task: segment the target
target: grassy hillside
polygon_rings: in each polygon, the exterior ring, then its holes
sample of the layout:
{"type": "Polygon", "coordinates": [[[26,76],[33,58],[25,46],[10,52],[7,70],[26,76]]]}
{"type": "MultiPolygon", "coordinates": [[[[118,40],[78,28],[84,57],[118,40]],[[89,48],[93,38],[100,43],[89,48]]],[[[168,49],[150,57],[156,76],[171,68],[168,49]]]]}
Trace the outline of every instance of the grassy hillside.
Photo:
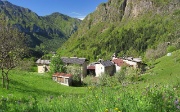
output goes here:
{"type": "MultiPolygon", "coordinates": [[[[7,96],[11,94],[13,94],[17,96],[18,97],[27,97],[30,95],[34,97],[38,97],[38,99],[41,99],[45,97],[52,96],[56,96],[66,94],[66,95],[73,94],[81,94],[85,92],[85,88],[78,87],[80,88],[73,87],[69,87],[63,86],[53,81],[52,80],[50,76],[51,75],[45,74],[32,73],[21,71],[11,71],[10,76],[10,90],[3,90],[0,88],[1,89],[0,94],[3,96],[7,96]]],[[[0,85],[1,87],[1,83],[0,85]]]]}
{"type": "Polygon", "coordinates": [[[46,74],[30,73],[22,71],[11,71],[11,79],[10,90],[7,90],[0,88],[0,111],[19,111],[17,112],[26,111],[38,111],[42,112],[47,111],[72,112],[73,111],[80,112],[84,111],[91,112],[97,111],[95,112],[118,112],[116,111],[125,112],[137,112],[141,111],[152,112],[160,112],[165,111],[176,112],[180,110],[179,106],[180,94],[180,75],[179,77],[180,69],[180,50],[178,50],[174,52],[173,51],[172,56],[167,57],[167,56],[157,59],[154,63],[154,68],[148,70],[146,74],[140,77],[143,80],[128,84],[125,85],[120,83],[116,85],[114,81],[111,78],[108,82],[110,83],[109,86],[100,86],[76,87],[68,87],[60,85],[55,82],[51,79],[50,75],[46,74]]]}
{"type": "Polygon", "coordinates": [[[174,52],[173,51],[172,56],[165,56],[156,60],[154,63],[154,68],[151,69],[147,71],[147,75],[143,76],[144,78],[147,82],[148,83],[170,84],[180,84],[180,50],[178,50],[174,52]]]}

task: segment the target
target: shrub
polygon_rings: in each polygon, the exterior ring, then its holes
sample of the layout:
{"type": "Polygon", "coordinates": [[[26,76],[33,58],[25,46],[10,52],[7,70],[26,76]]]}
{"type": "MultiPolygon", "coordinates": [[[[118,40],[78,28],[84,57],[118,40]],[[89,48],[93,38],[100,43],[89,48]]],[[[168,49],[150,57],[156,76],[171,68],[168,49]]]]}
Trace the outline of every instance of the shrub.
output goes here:
{"type": "Polygon", "coordinates": [[[127,68],[126,70],[126,66],[122,66],[121,70],[115,73],[115,78],[116,78],[118,82],[122,83],[125,78],[127,68]]]}
{"type": "Polygon", "coordinates": [[[53,57],[52,57],[50,65],[50,72],[53,73],[60,72],[64,72],[65,74],[66,70],[66,67],[65,67],[63,62],[62,61],[60,56],[58,55],[53,57]]]}
{"type": "Polygon", "coordinates": [[[140,79],[141,71],[141,69],[135,68],[137,69],[133,68],[128,68],[127,71],[127,79],[131,81],[132,82],[138,81],[143,79],[140,79]]]}
{"type": "Polygon", "coordinates": [[[73,79],[72,77],[73,82],[72,80],[73,86],[80,86],[81,84],[81,79],[82,75],[81,77],[82,72],[81,71],[81,67],[79,65],[75,64],[74,65],[68,66],[66,68],[66,72],[73,75],[73,79]]]}
{"type": "Polygon", "coordinates": [[[177,50],[176,46],[172,45],[167,47],[167,52],[172,52],[176,50],[177,50]]]}
{"type": "Polygon", "coordinates": [[[37,72],[37,67],[34,62],[33,60],[27,59],[29,60],[24,60],[20,61],[18,66],[16,68],[20,70],[31,72],[37,72]]]}
{"type": "Polygon", "coordinates": [[[110,79],[110,75],[106,73],[105,73],[101,74],[101,76],[99,78],[99,84],[102,86],[108,86],[109,85],[109,81],[112,81],[110,79]]]}
{"type": "Polygon", "coordinates": [[[86,85],[91,86],[97,85],[98,83],[98,79],[93,76],[89,75],[87,77],[83,79],[83,83],[86,85]]]}

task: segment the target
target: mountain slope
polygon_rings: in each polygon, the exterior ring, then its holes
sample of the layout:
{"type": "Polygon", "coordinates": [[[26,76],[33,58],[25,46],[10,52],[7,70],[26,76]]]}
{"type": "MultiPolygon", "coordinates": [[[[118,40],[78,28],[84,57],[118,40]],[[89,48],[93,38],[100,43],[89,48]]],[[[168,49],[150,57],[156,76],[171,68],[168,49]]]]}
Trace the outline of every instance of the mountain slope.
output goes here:
{"type": "Polygon", "coordinates": [[[81,20],[73,18],[70,17],[59,13],[54,13],[50,15],[42,17],[37,15],[37,14],[26,8],[21,7],[14,5],[7,1],[0,1],[0,14],[5,17],[9,24],[10,24],[17,28],[22,32],[25,33],[28,41],[27,43],[29,47],[33,48],[38,47],[35,49],[41,51],[45,52],[54,51],[59,47],[61,46],[61,44],[67,40],[71,34],[72,34],[77,30],[78,26],[81,22],[81,20]]]}
{"type": "Polygon", "coordinates": [[[95,11],[87,16],[83,21],[80,26],[77,32],[71,36],[71,37],[62,47],[58,49],[58,53],[63,56],[76,56],[85,57],[92,60],[96,60],[102,58],[109,59],[111,55],[115,52],[120,56],[127,55],[135,56],[139,56],[139,55],[143,56],[144,52],[149,48],[156,48],[159,43],[170,41],[174,41],[180,36],[179,32],[180,24],[176,24],[180,22],[180,11],[179,4],[180,4],[179,0],[148,0],[150,1],[144,0],[109,0],[107,3],[103,3],[99,5],[95,11]]]}
{"type": "Polygon", "coordinates": [[[147,83],[152,83],[150,84],[154,83],[167,84],[178,84],[180,80],[180,76],[179,75],[180,71],[179,67],[180,69],[180,50],[177,50],[171,53],[173,54],[170,56],[164,56],[154,61],[154,68],[151,69],[147,71],[146,75],[143,76],[144,79],[146,79],[147,83]]]}

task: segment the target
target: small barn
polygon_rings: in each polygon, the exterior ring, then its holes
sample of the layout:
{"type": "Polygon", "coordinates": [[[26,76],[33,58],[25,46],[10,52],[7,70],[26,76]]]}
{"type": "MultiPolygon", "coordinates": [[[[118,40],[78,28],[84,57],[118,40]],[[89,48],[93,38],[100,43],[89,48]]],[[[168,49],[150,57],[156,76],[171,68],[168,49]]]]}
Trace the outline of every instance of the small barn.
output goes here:
{"type": "Polygon", "coordinates": [[[52,78],[53,80],[63,85],[70,86],[72,85],[72,75],[71,74],[61,73],[58,72],[54,74],[53,73],[52,78]]]}
{"type": "Polygon", "coordinates": [[[95,64],[87,66],[87,74],[89,75],[96,76],[95,69],[95,64]]]}
{"type": "Polygon", "coordinates": [[[49,71],[50,69],[50,60],[44,60],[38,59],[36,62],[38,69],[38,73],[44,73],[49,71]]]}

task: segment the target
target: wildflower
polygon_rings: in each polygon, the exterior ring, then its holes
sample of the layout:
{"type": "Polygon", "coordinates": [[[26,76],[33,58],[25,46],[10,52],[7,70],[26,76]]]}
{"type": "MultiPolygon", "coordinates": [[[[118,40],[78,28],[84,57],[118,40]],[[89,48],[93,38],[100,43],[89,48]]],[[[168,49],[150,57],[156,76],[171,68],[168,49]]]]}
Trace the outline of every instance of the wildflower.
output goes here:
{"type": "Polygon", "coordinates": [[[176,99],[174,102],[175,105],[178,105],[179,103],[179,99],[176,99]]]}
{"type": "Polygon", "coordinates": [[[50,96],[50,99],[53,99],[53,96],[50,96]]]}
{"type": "Polygon", "coordinates": [[[109,110],[107,109],[105,109],[105,112],[109,112],[109,110]]]}
{"type": "Polygon", "coordinates": [[[177,109],[180,110],[180,106],[178,104],[177,109]]]}
{"type": "Polygon", "coordinates": [[[117,111],[120,109],[116,108],[113,110],[117,111]]]}

